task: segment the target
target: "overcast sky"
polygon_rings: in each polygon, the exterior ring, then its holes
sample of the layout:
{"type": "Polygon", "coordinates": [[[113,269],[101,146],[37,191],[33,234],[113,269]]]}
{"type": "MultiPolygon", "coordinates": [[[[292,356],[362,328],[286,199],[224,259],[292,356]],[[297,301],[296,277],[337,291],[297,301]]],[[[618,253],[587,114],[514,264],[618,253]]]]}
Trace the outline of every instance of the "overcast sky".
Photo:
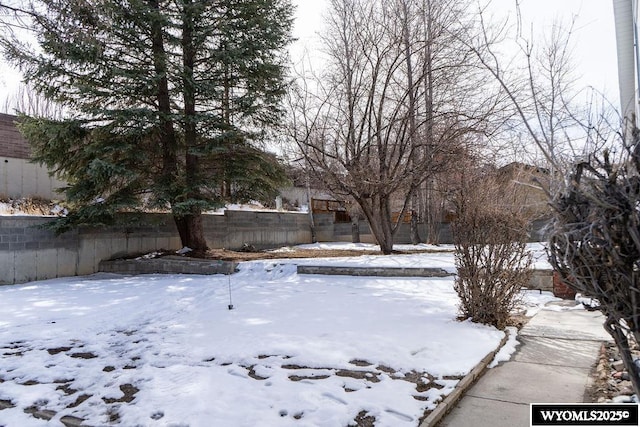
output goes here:
{"type": "MultiPolygon", "coordinates": [[[[617,63],[612,0],[518,0],[521,4],[524,21],[532,21],[535,28],[539,31],[547,31],[553,20],[558,18],[568,23],[572,16],[576,15],[575,38],[575,57],[577,74],[583,76],[582,82],[583,86],[590,85],[605,92],[613,102],[617,97],[617,63]]],[[[297,6],[294,36],[299,39],[292,48],[292,56],[296,59],[306,47],[311,56],[317,47],[313,43],[314,35],[322,29],[323,16],[326,11],[327,0],[293,0],[297,6]]],[[[14,91],[18,84],[21,76],[0,62],[0,102],[14,91]]],[[[492,0],[491,5],[494,12],[499,15],[514,15],[516,0],[492,0]]]]}
{"type": "MultiPolygon", "coordinates": [[[[584,86],[592,86],[606,94],[612,102],[617,102],[618,95],[616,47],[612,0],[519,0],[525,28],[534,28],[534,37],[540,39],[548,32],[553,22],[558,20],[568,25],[575,16],[574,37],[573,41],[575,45],[574,56],[577,75],[582,76],[580,83],[584,86]]],[[[323,18],[328,0],[293,0],[297,7],[294,35],[299,39],[291,50],[294,58],[307,46],[307,51],[312,53],[314,49],[313,40],[315,34],[322,29],[323,18]]],[[[492,13],[499,17],[510,17],[514,23],[516,0],[492,0],[490,6],[492,13]]]]}

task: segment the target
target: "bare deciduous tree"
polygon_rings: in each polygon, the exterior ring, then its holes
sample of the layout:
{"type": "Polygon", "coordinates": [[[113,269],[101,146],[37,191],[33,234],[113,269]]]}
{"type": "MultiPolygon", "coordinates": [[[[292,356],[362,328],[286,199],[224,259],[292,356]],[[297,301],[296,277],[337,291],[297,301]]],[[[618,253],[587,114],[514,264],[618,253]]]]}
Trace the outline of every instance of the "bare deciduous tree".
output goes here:
{"type": "Polygon", "coordinates": [[[1,108],[2,111],[8,114],[25,114],[29,116],[52,119],[61,119],[63,115],[63,108],[59,105],[37,93],[27,85],[20,85],[14,95],[6,98],[1,108]]]}
{"type": "Polygon", "coordinates": [[[501,102],[501,92],[482,97],[476,96],[481,86],[471,51],[452,37],[451,33],[467,25],[463,2],[458,0],[331,0],[327,34],[324,40],[327,58],[325,71],[316,81],[302,80],[291,98],[293,136],[308,165],[335,195],[356,200],[369,224],[384,254],[392,252],[394,235],[406,211],[417,207],[416,196],[429,177],[452,162],[460,146],[467,142],[470,135],[487,131],[487,117],[501,102]]]}
{"type": "Polygon", "coordinates": [[[606,316],[605,328],[615,340],[631,378],[635,392],[640,396],[640,365],[631,357],[629,340],[639,341],[640,336],[640,181],[640,132],[635,128],[630,142],[625,140],[628,128],[612,117],[608,103],[599,96],[583,96],[572,87],[570,52],[571,27],[565,32],[556,24],[549,39],[536,52],[531,42],[522,37],[518,38],[524,66],[520,71],[509,68],[497,54],[496,44],[504,33],[504,26],[494,33],[482,21],[480,38],[466,40],[484,66],[508,95],[521,127],[531,143],[551,167],[550,181],[546,188],[550,203],[555,213],[550,233],[549,252],[551,264],[561,275],[566,284],[587,296],[598,298],[601,312],[606,316]],[[612,158],[616,149],[624,154],[618,159],[612,158]]]}
{"type": "Polygon", "coordinates": [[[480,64],[500,87],[509,99],[512,112],[505,128],[511,132],[507,137],[507,143],[519,154],[529,155],[529,160],[550,170],[553,179],[549,181],[549,192],[563,186],[563,177],[576,159],[591,151],[600,149],[611,141],[614,120],[610,106],[604,101],[603,97],[591,88],[578,88],[572,56],[572,39],[575,22],[554,22],[544,39],[534,41],[531,36],[525,36],[519,9],[516,4],[517,25],[513,26],[508,20],[500,23],[487,23],[484,10],[479,10],[478,16],[480,31],[467,34],[462,40],[476,56],[480,64]],[[505,49],[505,42],[515,39],[515,45],[505,49]],[[505,55],[503,51],[510,51],[512,55],[505,55]]]}

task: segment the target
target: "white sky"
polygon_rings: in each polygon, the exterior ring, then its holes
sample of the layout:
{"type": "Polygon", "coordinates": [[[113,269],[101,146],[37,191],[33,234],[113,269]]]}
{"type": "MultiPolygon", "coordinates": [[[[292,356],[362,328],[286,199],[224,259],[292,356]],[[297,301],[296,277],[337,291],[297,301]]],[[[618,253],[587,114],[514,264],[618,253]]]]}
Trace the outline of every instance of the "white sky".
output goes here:
{"type": "MultiPolygon", "coordinates": [[[[535,38],[541,41],[544,34],[548,32],[555,19],[568,24],[574,15],[576,16],[573,41],[575,45],[574,56],[577,76],[582,76],[581,83],[585,86],[591,86],[605,93],[612,102],[617,102],[618,97],[617,60],[612,0],[491,0],[490,9],[495,16],[510,16],[514,24],[516,2],[520,2],[524,26],[528,29],[533,25],[535,38]]],[[[293,35],[299,39],[291,51],[294,58],[306,49],[312,56],[314,35],[322,29],[323,16],[328,0],[293,0],[297,7],[297,18],[293,35]]]]}
{"type": "MultiPolygon", "coordinates": [[[[532,21],[536,31],[548,32],[555,19],[569,25],[573,16],[575,16],[573,43],[575,44],[574,57],[577,76],[583,76],[581,80],[585,86],[591,86],[605,93],[612,101],[618,99],[617,59],[614,21],[612,0],[520,0],[522,7],[522,15],[524,20],[532,21]]],[[[516,0],[493,0],[494,6],[502,10],[510,9],[513,13],[516,0]]]]}
{"type": "MultiPolygon", "coordinates": [[[[604,92],[613,103],[618,99],[617,66],[613,8],[611,0],[517,0],[521,2],[523,20],[533,21],[536,31],[548,31],[550,25],[557,17],[564,22],[570,22],[572,15],[576,15],[575,36],[575,50],[574,54],[577,74],[583,76],[582,81],[584,86],[592,86],[604,92]]],[[[313,46],[314,35],[322,29],[323,15],[326,8],[327,0],[293,0],[297,6],[294,36],[299,39],[292,48],[292,58],[299,58],[305,47],[311,56],[318,46],[313,46]]],[[[0,62],[0,102],[14,92],[20,80],[19,74],[0,62]]],[[[508,14],[514,16],[516,0],[492,0],[491,6],[497,15],[508,14]]]]}

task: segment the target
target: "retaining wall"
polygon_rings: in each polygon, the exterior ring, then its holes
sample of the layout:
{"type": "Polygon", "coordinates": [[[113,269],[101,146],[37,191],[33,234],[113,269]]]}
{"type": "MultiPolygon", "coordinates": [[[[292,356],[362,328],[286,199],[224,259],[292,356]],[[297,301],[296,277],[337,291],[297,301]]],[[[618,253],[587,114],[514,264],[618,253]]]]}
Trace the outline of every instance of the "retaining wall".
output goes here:
{"type": "Polygon", "coordinates": [[[528,288],[533,289],[544,291],[553,291],[553,270],[549,269],[537,269],[539,270],[534,270],[530,280],[528,288]]]}
{"type": "MultiPolygon", "coordinates": [[[[59,277],[91,274],[98,271],[101,260],[113,259],[142,254],[162,249],[175,250],[181,248],[179,236],[171,216],[163,214],[148,214],[140,218],[129,216],[129,225],[108,227],[82,227],[58,236],[40,227],[53,219],[29,216],[10,216],[0,217],[0,284],[11,284],[59,277]]],[[[308,216],[303,214],[270,212],[227,211],[224,215],[205,215],[204,220],[205,235],[209,246],[215,248],[239,249],[245,242],[258,248],[267,248],[312,242],[308,216]]]]}
{"type": "MultiPolygon", "coordinates": [[[[327,232],[333,235],[333,241],[351,242],[352,238],[351,223],[334,223],[327,232]]],[[[407,244],[411,243],[410,228],[410,224],[404,223],[400,226],[394,237],[394,243],[401,244],[407,244]]],[[[442,244],[449,244],[453,243],[453,239],[449,223],[441,223],[438,228],[438,237],[437,241],[442,244]]],[[[375,238],[371,232],[368,222],[362,219],[359,223],[360,241],[363,243],[376,243],[375,238]]],[[[427,240],[428,233],[426,224],[420,223],[418,226],[418,232],[423,242],[427,240]]],[[[323,239],[318,238],[319,241],[323,241],[323,239]]]]}
{"type": "Polygon", "coordinates": [[[236,273],[237,263],[228,261],[187,258],[179,256],[165,256],[160,258],[150,259],[129,259],[107,260],[101,261],[99,268],[101,272],[109,272],[133,275],[158,273],[165,274],[195,274],[208,275],[223,274],[227,275],[236,273]]]}
{"type": "MultiPolygon", "coordinates": [[[[138,255],[162,249],[175,250],[180,248],[180,240],[172,216],[164,214],[147,214],[140,217],[122,215],[129,225],[106,227],[82,227],[58,236],[40,227],[53,219],[29,216],[0,216],[0,284],[11,284],[60,277],[97,273],[101,261],[138,255]]],[[[204,230],[208,245],[212,248],[240,249],[245,243],[260,249],[309,243],[312,239],[309,215],[294,213],[243,211],[226,211],[224,215],[204,215],[204,230]]],[[[351,224],[335,224],[332,214],[315,214],[316,241],[351,241],[351,224]]],[[[374,242],[367,223],[363,220],[360,224],[361,242],[374,242]]],[[[408,224],[404,224],[395,239],[395,243],[409,243],[408,224]]],[[[445,238],[440,241],[445,244],[449,239],[445,238]]],[[[449,233],[446,228],[444,233],[447,238],[449,233]]]]}
{"type": "Polygon", "coordinates": [[[51,231],[40,228],[52,218],[21,216],[12,216],[0,217],[0,284],[11,284],[59,277],[90,274],[97,272],[100,260],[134,254],[139,254],[163,248],[168,249],[179,247],[180,242],[174,225],[167,223],[163,215],[149,215],[149,224],[143,226],[115,227],[83,227],[57,236],[51,231]]]}
{"type": "Polygon", "coordinates": [[[63,199],[63,195],[56,193],[55,189],[65,186],[64,182],[50,176],[47,168],[30,162],[31,152],[30,146],[17,129],[15,123],[18,118],[16,116],[0,113],[0,197],[16,198],[31,197],[38,197],[48,199],[63,199]]]}
{"type": "Polygon", "coordinates": [[[297,268],[297,274],[333,275],[363,276],[386,277],[446,277],[455,275],[441,268],[401,267],[351,267],[329,266],[321,266],[299,265],[297,268]]]}

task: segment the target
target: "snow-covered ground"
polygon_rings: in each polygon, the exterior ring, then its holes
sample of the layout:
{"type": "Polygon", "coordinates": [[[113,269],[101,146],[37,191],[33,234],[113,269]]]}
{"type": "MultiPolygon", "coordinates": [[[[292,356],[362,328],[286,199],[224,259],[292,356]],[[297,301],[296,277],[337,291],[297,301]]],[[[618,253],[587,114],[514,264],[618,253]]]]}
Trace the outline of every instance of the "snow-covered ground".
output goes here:
{"type": "MultiPolygon", "coordinates": [[[[378,267],[422,267],[441,268],[451,273],[456,271],[453,255],[454,245],[449,244],[437,245],[420,244],[416,245],[404,244],[396,244],[393,249],[399,251],[423,251],[425,252],[394,256],[364,255],[357,257],[315,258],[295,261],[299,264],[335,266],[378,267]]],[[[363,252],[380,252],[379,245],[360,243],[325,242],[312,244],[299,245],[295,248],[326,250],[359,250],[363,252]]],[[[532,267],[536,269],[551,269],[543,243],[529,243],[527,247],[533,258],[532,267]]],[[[274,251],[286,253],[292,249],[285,247],[274,251]]]]}
{"type": "MultiPolygon", "coordinates": [[[[453,278],[416,279],[297,275],[295,264],[330,261],[328,260],[272,260],[241,263],[240,272],[232,276],[154,275],[131,277],[101,274],[85,277],[57,279],[0,288],[0,400],[15,406],[0,410],[0,426],[59,426],[64,414],[84,418],[88,425],[107,425],[110,419],[124,426],[346,426],[362,413],[376,418],[376,426],[417,426],[426,409],[433,409],[482,358],[498,346],[505,333],[490,327],[457,320],[457,297],[453,289],[453,278]],[[50,423],[35,418],[23,410],[32,407],[58,413],[50,423]]],[[[453,269],[452,252],[381,257],[365,256],[335,261],[354,264],[387,263],[453,269]]],[[[525,296],[531,309],[550,300],[549,295],[531,292],[525,296]]]]}

